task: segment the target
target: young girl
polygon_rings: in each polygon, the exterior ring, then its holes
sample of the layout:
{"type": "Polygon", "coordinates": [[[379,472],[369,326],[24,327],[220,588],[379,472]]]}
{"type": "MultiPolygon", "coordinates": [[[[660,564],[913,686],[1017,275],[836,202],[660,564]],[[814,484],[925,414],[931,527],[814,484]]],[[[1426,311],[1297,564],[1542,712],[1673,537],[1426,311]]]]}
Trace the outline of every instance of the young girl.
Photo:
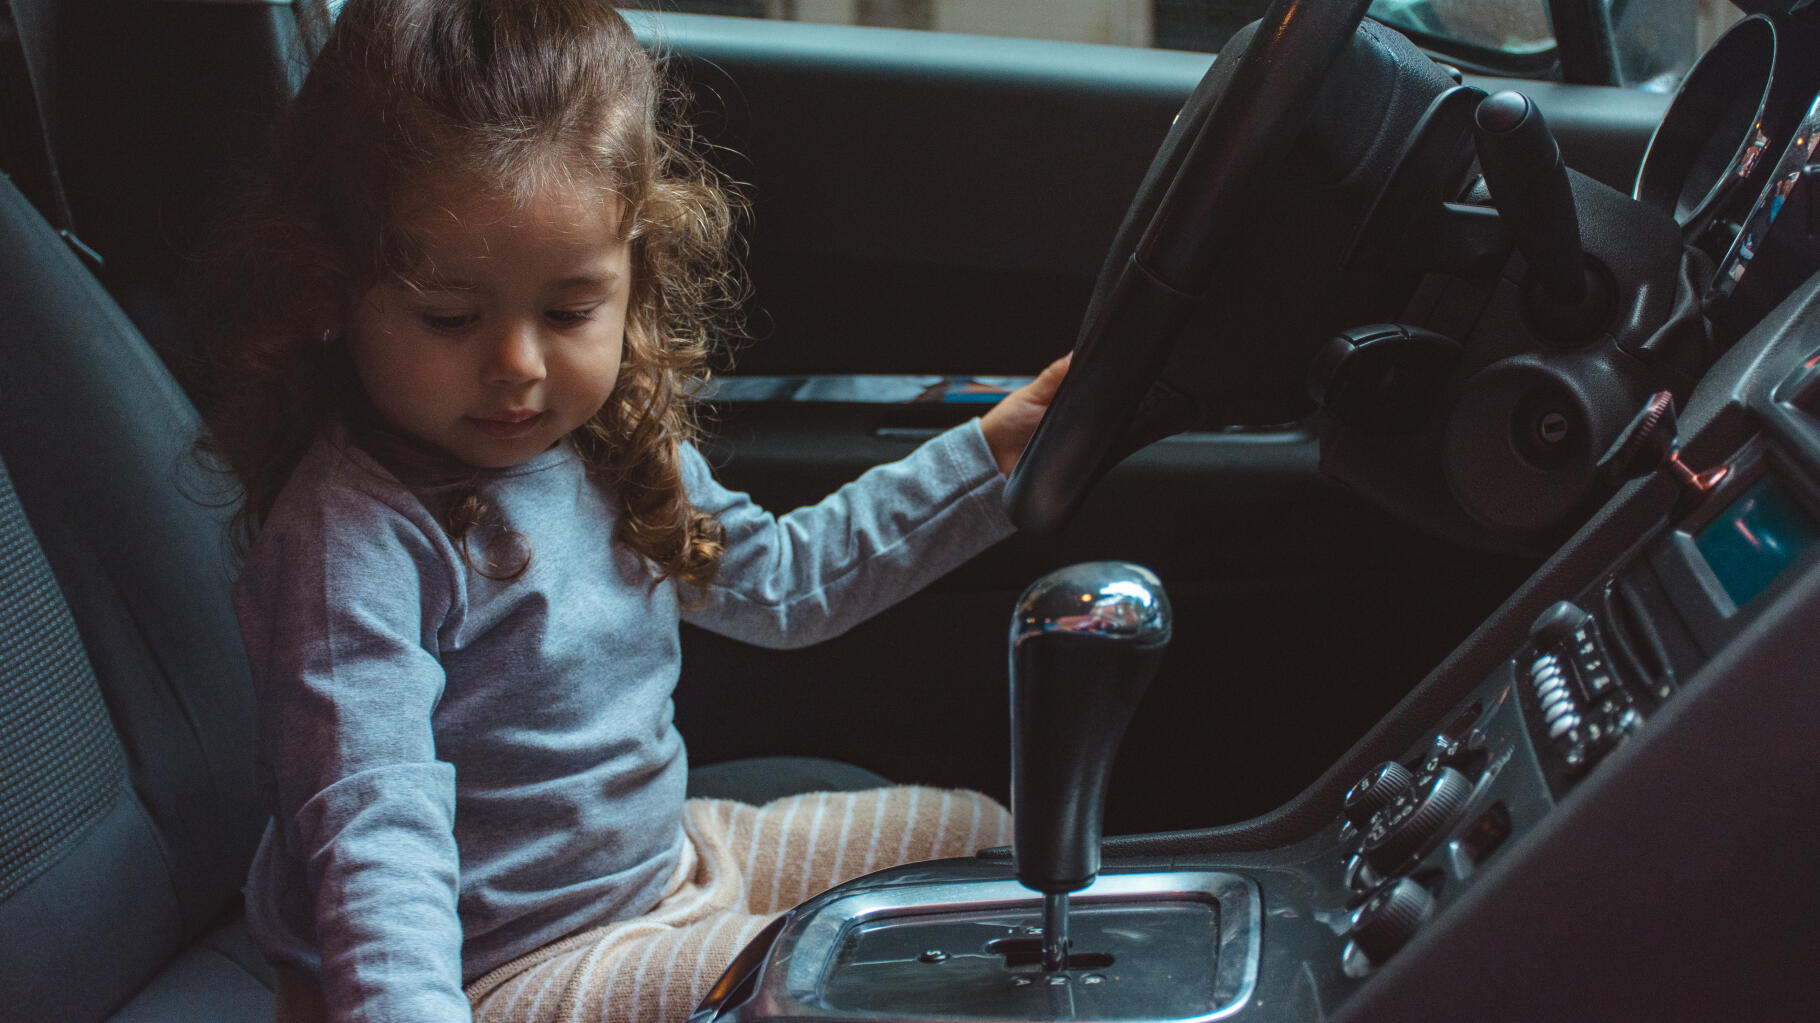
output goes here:
{"type": "Polygon", "coordinates": [[[1003,481],[1066,370],[1062,361],[989,412],[813,506],[776,519],[718,485],[696,448],[688,398],[703,376],[709,334],[735,305],[728,200],[686,146],[664,131],[657,72],[620,17],[600,0],[348,0],[280,131],[271,181],[237,220],[213,361],[212,448],[245,486],[244,526],[257,529],[235,597],[260,705],[259,785],[274,815],[247,882],[248,925],[277,970],[282,1019],[681,1019],[740,947],[777,912],[842,879],[905,860],[963,854],[1008,839],[1005,811],[978,794],[914,789],[798,796],[762,808],[684,799],[687,762],[670,714],[682,619],[756,644],[801,645],[835,635],[935,578],[1010,531],[998,504],[1003,481]]]}

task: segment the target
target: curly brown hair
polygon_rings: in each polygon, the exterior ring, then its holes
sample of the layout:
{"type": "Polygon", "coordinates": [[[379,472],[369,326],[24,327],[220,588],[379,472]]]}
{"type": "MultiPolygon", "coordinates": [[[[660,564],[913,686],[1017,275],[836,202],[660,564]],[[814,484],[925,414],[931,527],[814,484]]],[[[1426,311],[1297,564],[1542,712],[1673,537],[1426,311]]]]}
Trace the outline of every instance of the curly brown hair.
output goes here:
{"type": "MultiPolygon", "coordinates": [[[[469,562],[468,537],[490,521],[480,494],[490,476],[388,430],[366,402],[344,346],[332,342],[354,301],[380,283],[410,281],[421,259],[405,215],[426,181],[461,174],[523,200],[548,187],[593,188],[620,207],[633,258],[624,354],[614,391],[594,417],[570,436],[592,474],[612,483],[624,508],[619,537],[650,563],[656,576],[705,586],[720,564],[724,534],[719,522],[690,505],[681,476],[681,447],[700,433],[692,398],[706,380],[715,339],[734,330],[745,285],[733,247],[741,200],[698,149],[681,115],[682,99],[615,9],[602,0],[347,0],[277,130],[271,166],[229,219],[218,248],[208,337],[204,451],[231,472],[245,492],[238,522],[243,543],[265,518],[315,436],[337,420],[434,510],[469,562]]],[[[476,570],[516,575],[525,563],[502,565],[490,554],[476,570]]]]}

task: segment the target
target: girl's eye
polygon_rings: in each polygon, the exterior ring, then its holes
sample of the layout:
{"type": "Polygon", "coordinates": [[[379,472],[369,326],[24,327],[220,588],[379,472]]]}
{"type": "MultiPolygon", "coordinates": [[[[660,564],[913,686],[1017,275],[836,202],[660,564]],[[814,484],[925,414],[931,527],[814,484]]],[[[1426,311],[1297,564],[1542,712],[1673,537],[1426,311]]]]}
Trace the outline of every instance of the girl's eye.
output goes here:
{"type": "Polygon", "coordinates": [[[435,314],[426,312],[420,314],[421,321],[428,327],[433,330],[445,332],[453,332],[467,326],[477,320],[476,316],[469,314],[435,314]]]}
{"type": "Polygon", "coordinates": [[[568,327],[577,326],[592,319],[593,307],[582,309],[557,309],[549,310],[546,314],[547,319],[553,324],[559,327],[568,327]]]}

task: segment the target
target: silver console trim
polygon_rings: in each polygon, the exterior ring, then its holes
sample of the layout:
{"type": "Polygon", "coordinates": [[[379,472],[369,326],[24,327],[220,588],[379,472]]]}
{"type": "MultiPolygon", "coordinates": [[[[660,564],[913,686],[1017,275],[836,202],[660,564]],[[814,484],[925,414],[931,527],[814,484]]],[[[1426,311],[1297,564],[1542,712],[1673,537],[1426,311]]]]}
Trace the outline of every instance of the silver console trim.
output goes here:
{"type": "MultiPolygon", "coordinates": [[[[831,1010],[816,1002],[816,992],[844,934],[852,926],[887,917],[1000,910],[1042,912],[1041,896],[1012,879],[918,883],[859,890],[830,900],[792,923],[779,935],[752,1003],[758,1017],[861,1021],[890,1019],[904,1023],[950,1023],[961,1019],[995,1023],[1047,1023],[1042,1021],[947,1015],[937,1018],[831,1010]]],[[[1248,1003],[1256,987],[1261,937],[1261,904],[1255,881],[1226,871],[1103,872],[1093,884],[1071,896],[1075,906],[1124,902],[1197,900],[1218,906],[1220,935],[1214,962],[1217,1009],[1205,1014],[1157,1023],[1208,1023],[1234,1015],[1248,1003]]]]}

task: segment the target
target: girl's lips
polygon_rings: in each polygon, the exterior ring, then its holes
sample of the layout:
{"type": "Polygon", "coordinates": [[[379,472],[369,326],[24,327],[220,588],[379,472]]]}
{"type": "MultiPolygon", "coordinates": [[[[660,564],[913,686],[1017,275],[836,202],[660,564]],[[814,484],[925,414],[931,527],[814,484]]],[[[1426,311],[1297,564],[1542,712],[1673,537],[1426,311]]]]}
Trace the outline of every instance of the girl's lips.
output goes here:
{"type": "Polygon", "coordinates": [[[543,415],[542,411],[505,414],[488,417],[470,417],[470,421],[482,432],[497,439],[515,439],[526,435],[533,431],[543,415]]]}

